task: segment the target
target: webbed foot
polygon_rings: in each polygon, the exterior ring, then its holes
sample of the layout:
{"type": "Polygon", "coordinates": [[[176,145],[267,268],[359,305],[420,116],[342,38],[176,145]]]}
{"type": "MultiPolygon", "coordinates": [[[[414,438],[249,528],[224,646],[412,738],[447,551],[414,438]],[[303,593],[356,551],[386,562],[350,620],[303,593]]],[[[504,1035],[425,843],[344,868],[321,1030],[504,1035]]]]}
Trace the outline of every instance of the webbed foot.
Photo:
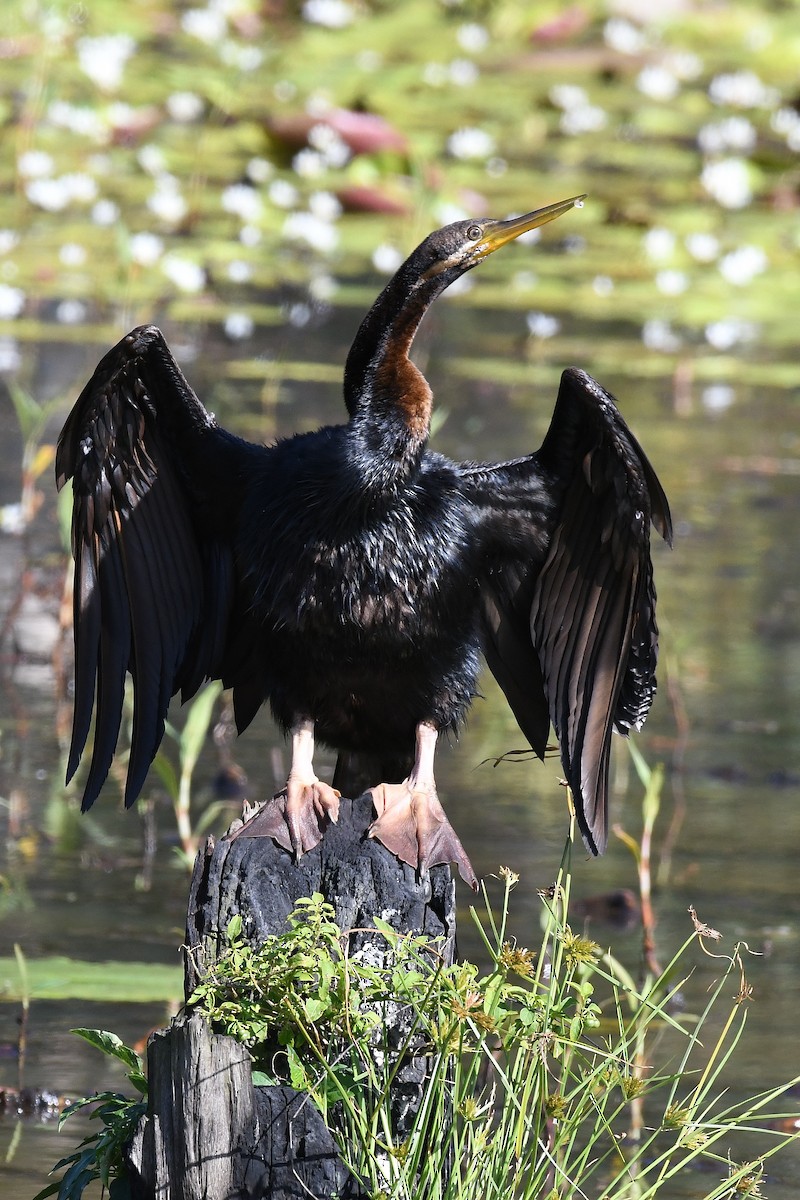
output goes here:
{"type": "Polygon", "coordinates": [[[411,777],[400,784],[381,784],[371,790],[377,816],[367,835],[378,840],[402,861],[422,871],[439,864],[455,863],[463,880],[474,890],[478,890],[478,881],[469,859],[442,806],[433,783],[423,785],[411,777]]]}
{"type": "Polygon", "coordinates": [[[313,722],[307,719],[299,719],[292,731],[292,764],[286,786],[271,799],[258,806],[247,806],[243,810],[243,823],[236,828],[232,825],[227,837],[231,840],[241,837],[271,837],[283,848],[294,854],[298,858],[319,844],[329,823],[338,821],[340,792],[317,778],[313,770],[313,722]]]}
{"type": "Polygon", "coordinates": [[[338,821],[340,792],[315,778],[301,779],[290,777],[285,788],[249,813],[243,812],[244,823],[228,837],[230,841],[240,837],[271,837],[282,847],[299,858],[319,844],[329,823],[338,821]]]}

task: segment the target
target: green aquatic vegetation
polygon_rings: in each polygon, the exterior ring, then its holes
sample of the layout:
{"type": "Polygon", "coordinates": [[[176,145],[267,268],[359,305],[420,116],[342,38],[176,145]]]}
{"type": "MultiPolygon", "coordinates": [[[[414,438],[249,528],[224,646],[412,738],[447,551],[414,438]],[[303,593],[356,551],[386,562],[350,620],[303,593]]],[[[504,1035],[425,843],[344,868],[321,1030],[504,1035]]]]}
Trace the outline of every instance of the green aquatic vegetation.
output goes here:
{"type": "Polygon", "coordinates": [[[180,854],[187,867],[191,869],[197,849],[199,835],[218,816],[220,804],[209,805],[195,824],[192,819],[191,806],[194,772],[214,715],[214,707],[222,691],[222,682],[215,680],[208,683],[187,705],[187,714],[181,730],[177,730],[170,725],[166,727],[167,736],[177,743],[179,764],[177,769],[163,746],[154,759],[154,766],[172,802],[180,844],[180,854]]]}
{"type": "Polygon", "coordinates": [[[620,962],[571,928],[567,919],[570,877],[566,861],[552,891],[542,896],[542,941],[532,952],[507,939],[509,898],[517,877],[502,871],[503,895],[496,913],[484,891],[485,911],[470,910],[491,964],[486,971],[471,963],[443,964],[436,945],[376,922],[377,956],[352,954],[328,904],[318,895],[298,904],[284,933],[255,948],[244,942],[238,917],[227,927],[225,947],[189,1001],[218,1029],[247,1044],[256,1062],[258,1083],[288,1082],[312,1095],[337,1140],[344,1160],[372,1196],[466,1198],[602,1195],[603,1200],[668,1196],[671,1180],[702,1160],[718,1175],[705,1200],[747,1193],[757,1175],[752,1162],[735,1164],[726,1156],[730,1142],[745,1131],[761,1133],[764,1161],[793,1139],[768,1128],[788,1084],[733,1103],[727,1102],[720,1079],[745,1027],[747,993],[741,944],[719,959],[720,973],[700,1014],[676,1016],[671,1003],[692,970],[692,950],[702,942],[704,926],[693,931],[663,973],[638,986],[620,962]],[[427,1062],[426,1086],[411,1130],[398,1140],[391,1105],[392,1086],[405,1055],[423,1055],[427,1062]],[[399,1050],[384,1043],[384,1011],[406,1010],[408,1031],[399,1050]]]}
{"type": "MultiPolygon", "coordinates": [[[[508,938],[509,901],[518,876],[502,869],[499,904],[484,890],[482,910],[470,909],[490,965],[444,964],[436,941],[398,933],[378,919],[364,954],[336,924],[332,907],[318,894],[298,902],[283,933],[252,947],[243,937],[241,917],[229,922],[217,960],[208,966],[188,1005],[251,1051],[255,1086],[289,1083],[314,1099],[337,1142],[344,1160],[372,1197],[459,1200],[499,1197],[624,1200],[666,1198],[675,1179],[689,1168],[705,1166],[703,1200],[760,1195],[765,1163],[797,1137],[776,1130],[783,1096],[798,1079],[733,1102],[726,1094],[723,1073],[743,1034],[751,992],[744,971],[744,943],[726,953],[708,949],[718,934],[698,921],[665,970],[639,984],[614,956],[571,928],[569,920],[569,846],[555,885],[541,895],[541,942],[531,950],[508,938]],[[410,1128],[398,1137],[391,1092],[407,1056],[425,1057],[426,1071],[421,1100],[410,1128]],[[717,962],[719,972],[698,1012],[689,1015],[672,1004],[694,968],[697,948],[717,962]],[[390,1046],[384,1037],[386,1015],[405,1016],[402,1044],[390,1046]],[[759,1157],[733,1161],[730,1148],[756,1136],[759,1157]]],[[[113,1198],[126,1196],[124,1149],[145,1109],[147,1086],[140,1057],[108,1032],[77,1029],[79,1035],[122,1062],[137,1096],[106,1092],[77,1101],[61,1119],[92,1105],[102,1127],[54,1167],[63,1174],[35,1199],[79,1200],[87,1184],[100,1179],[113,1198]]]]}
{"type": "Polygon", "coordinates": [[[179,967],[153,963],[105,960],[93,962],[67,957],[66,956],[25,957],[25,978],[21,975],[19,958],[0,956],[0,1001],[22,1001],[27,995],[32,1001],[72,999],[113,1003],[145,1003],[174,1001],[183,994],[179,967]]]}
{"type": "MultiPolygon", "coordinates": [[[[698,5],[638,21],[609,16],[605,4],[584,5],[576,29],[553,30],[547,13],[506,0],[482,6],[434,4],[421,0],[341,6],[350,19],[335,29],[284,11],[265,20],[258,4],[244,2],[233,10],[180,10],[149,0],[123,12],[112,0],[81,7],[10,2],[6,16],[3,113],[6,131],[0,162],[0,323],[18,338],[42,337],[41,305],[51,303],[60,338],[111,341],[118,326],[161,315],[224,326],[233,312],[232,332],[285,322],[283,289],[295,290],[313,304],[328,302],[332,279],[362,276],[376,244],[405,250],[454,211],[520,212],[557,195],[588,191],[591,198],[564,255],[536,254],[536,305],[558,313],[631,321],[668,320],[686,354],[704,348],[704,327],[728,313],[757,325],[757,345],[789,347],[792,336],[790,297],[798,238],[792,204],[799,125],[793,99],[800,57],[796,0],[781,6],[726,5],[724,23],[698,5]],[[387,134],[348,145],[331,116],[341,110],[381,117],[387,134]],[[674,236],[673,248],[653,260],[643,240],[654,227],[674,236]],[[715,240],[699,257],[691,248],[696,233],[715,240]]],[[[524,313],[527,297],[505,288],[506,301],[524,313]]],[[[668,373],[675,351],[655,363],[668,373]]]]}
{"type": "Polygon", "coordinates": [[[54,1166],[52,1173],[63,1171],[62,1177],[38,1192],[33,1200],[42,1200],[55,1195],[60,1200],[80,1200],[89,1185],[99,1182],[112,1200],[125,1200],[130,1194],[124,1152],[146,1110],[147,1082],[140,1056],[112,1033],[100,1030],[83,1028],[71,1030],[108,1056],[118,1059],[126,1069],[126,1077],[137,1093],[134,1099],[117,1092],[104,1091],[69,1104],[59,1119],[59,1128],[75,1114],[91,1106],[91,1119],[99,1121],[100,1129],[86,1136],[74,1153],[63,1158],[54,1166]]]}

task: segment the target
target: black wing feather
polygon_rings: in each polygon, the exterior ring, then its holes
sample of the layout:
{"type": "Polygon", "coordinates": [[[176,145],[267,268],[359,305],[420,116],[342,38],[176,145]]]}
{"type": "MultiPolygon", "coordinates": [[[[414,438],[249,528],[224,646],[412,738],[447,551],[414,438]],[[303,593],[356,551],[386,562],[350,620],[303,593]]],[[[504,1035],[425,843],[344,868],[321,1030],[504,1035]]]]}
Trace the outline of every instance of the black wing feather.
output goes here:
{"type": "Polygon", "coordinates": [[[612,397],[584,372],[574,368],[564,372],[550,428],[539,453],[509,463],[466,470],[475,498],[491,516],[482,518],[488,539],[490,565],[483,581],[486,658],[535,752],[543,756],[550,721],[558,737],[563,768],[574,797],[579,828],[590,851],[602,853],[607,841],[607,799],[612,728],[624,734],[642,724],[654,696],[657,634],[649,532],[651,521],[669,543],[672,532],[668,502],[653,469],[619,413],[612,397]],[[507,515],[515,505],[522,515],[510,524],[507,515]]]}
{"type": "Polygon", "coordinates": [[[126,672],[130,670],[134,685],[134,719],[125,797],[128,806],[136,799],[161,740],[170,697],[181,688],[186,699],[204,680],[224,673],[229,620],[237,585],[232,540],[240,497],[234,489],[242,443],[221,431],[190,388],[157,328],[143,327],[133,331],[103,358],[66,421],[57,449],[56,472],[59,489],[71,477],[74,491],[72,538],[75,561],[74,622],[75,652],[75,709],[67,778],[73,777],[87,743],[93,706],[97,711],[91,763],[83,797],[84,810],[95,801],[109,770],[120,730],[126,672]]]}

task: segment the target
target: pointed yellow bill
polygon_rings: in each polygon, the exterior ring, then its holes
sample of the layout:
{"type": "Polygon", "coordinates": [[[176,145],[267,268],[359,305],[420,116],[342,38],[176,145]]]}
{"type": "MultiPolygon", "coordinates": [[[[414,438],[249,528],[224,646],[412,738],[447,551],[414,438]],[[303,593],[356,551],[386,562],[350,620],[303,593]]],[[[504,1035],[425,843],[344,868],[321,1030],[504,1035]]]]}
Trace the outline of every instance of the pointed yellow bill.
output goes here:
{"type": "Polygon", "coordinates": [[[583,194],[555,203],[521,216],[502,221],[488,222],[484,228],[484,234],[478,249],[479,256],[483,258],[522,234],[556,219],[575,207],[581,207],[587,195],[583,194]]]}

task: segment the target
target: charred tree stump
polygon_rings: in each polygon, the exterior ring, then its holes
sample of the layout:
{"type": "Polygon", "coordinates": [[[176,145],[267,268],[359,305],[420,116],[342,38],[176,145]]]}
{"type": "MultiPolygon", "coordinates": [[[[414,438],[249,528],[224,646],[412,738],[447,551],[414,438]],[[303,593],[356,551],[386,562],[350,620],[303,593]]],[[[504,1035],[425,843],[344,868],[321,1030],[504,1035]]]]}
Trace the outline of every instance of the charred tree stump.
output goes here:
{"type": "MultiPolygon", "coordinates": [[[[310,1097],[287,1087],[260,1087],[252,1085],[252,1061],[246,1049],[231,1038],[214,1034],[200,1015],[181,1015],[151,1039],[148,1048],[149,1101],[129,1152],[133,1200],[250,1200],[317,1197],[321,1200],[354,1200],[364,1194],[339,1156],[333,1139],[310,1097]]],[[[372,931],[376,915],[401,932],[437,938],[445,964],[455,957],[455,887],[448,867],[435,867],[424,880],[365,834],[374,814],[368,796],[354,801],[342,799],[339,823],[328,828],[320,846],[297,862],[270,839],[208,840],[198,854],[192,879],[187,918],[185,993],[189,997],[203,970],[225,946],[228,922],[238,913],[245,937],[255,945],[286,928],[286,920],[300,898],[319,892],[333,905],[340,928],[351,931],[350,954],[387,955],[386,939],[372,931]]],[[[402,1063],[392,1095],[393,1115],[398,1138],[410,1127],[422,1096],[427,1063],[423,1057],[409,1057],[402,1063]]],[[[391,1048],[405,1044],[410,1016],[399,1011],[386,1037],[391,1048]]]]}

